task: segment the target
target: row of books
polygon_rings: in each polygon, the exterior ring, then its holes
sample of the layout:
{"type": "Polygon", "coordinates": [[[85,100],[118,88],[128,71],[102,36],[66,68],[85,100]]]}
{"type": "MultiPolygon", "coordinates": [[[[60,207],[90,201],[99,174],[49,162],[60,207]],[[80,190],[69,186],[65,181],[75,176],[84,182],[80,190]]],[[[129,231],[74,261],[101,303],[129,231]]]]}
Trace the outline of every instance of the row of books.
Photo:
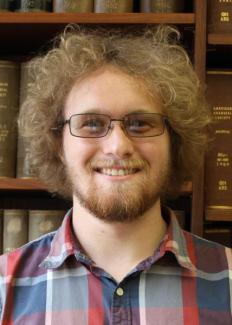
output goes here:
{"type": "Polygon", "coordinates": [[[27,90],[31,81],[29,69],[29,62],[21,63],[10,61],[6,61],[0,60],[0,177],[33,177],[33,173],[28,164],[28,151],[26,143],[18,134],[17,125],[17,117],[18,119],[19,108],[27,95],[27,90]]]}
{"type": "Polygon", "coordinates": [[[6,253],[11,251],[25,244],[29,241],[31,241],[38,238],[44,234],[51,232],[59,228],[65,215],[65,211],[61,210],[33,210],[11,209],[7,209],[3,210],[0,210],[0,232],[1,236],[0,239],[1,253],[6,253]]]}
{"type": "Polygon", "coordinates": [[[83,13],[86,12],[107,13],[118,12],[116,13],[125,12],[132,12],[136,10],[139,2],[140,12],[183,12],[185,9],[185,0],[142,0],[138,1],[128,0],[2,0],[1,5],[2,9],[14,11],[42,11],[65,12],[79,12],[83,13]]]}

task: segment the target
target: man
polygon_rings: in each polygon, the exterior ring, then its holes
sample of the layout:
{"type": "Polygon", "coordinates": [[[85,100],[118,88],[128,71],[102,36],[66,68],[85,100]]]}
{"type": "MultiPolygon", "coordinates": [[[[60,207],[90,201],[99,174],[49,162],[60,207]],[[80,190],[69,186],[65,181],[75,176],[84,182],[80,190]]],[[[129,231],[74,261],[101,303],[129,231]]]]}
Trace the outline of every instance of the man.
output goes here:
{"type": "Polygon", "coordinates": [[[162,204],[168,195],[177,193],[182,182],[199,168],[207,142],[206,129],[210,122],[210,116],[196,76],[186,53],[175,41],[178,32],[169,27],[159,27],[135,31],[74,28],[69,29],[61,36],[59,44],[45,56],[34,60],[35,81],[23,106],[19,124],[25,136],[30,138],[32,163],[40,178],[48,184],[49,189],[73,200],[73,207],[67,214],[60,229],[56,232],[44,236],[2,257],[0,261],[1,283],[1,324],[178,324],[193,325],[202,324],[231,324],[231,287],[230,276],[232,265],[231,250],[220,245],[206,241],[180,229],[173,212],[162,204]]]}

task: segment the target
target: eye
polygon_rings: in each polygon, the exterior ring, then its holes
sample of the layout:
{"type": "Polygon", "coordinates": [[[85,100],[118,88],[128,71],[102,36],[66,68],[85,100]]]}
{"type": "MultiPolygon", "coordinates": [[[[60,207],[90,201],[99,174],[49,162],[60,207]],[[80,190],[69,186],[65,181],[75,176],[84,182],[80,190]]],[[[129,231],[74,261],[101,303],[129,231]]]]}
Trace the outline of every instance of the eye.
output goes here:
{"type": "Polygon", "coordinates": [[[100,116],[82,116],[82,120],[80,124],[79,125],[79,132],[90,136],[94,134],[97,135],[104,133],[107,127],[107,122],[105,118],[100,116]]]}
{"type": "Polygon", "coordinates": [[[92,129],[104,127],[104,123],[105,125],[104,121],[99,118],[93,118],[89,119],[85,121],[84,120],[81,127],[83,127],[92,128],[92,129]]]}
{"type": "Polygon", "coordinates": [[[131,117],[127,119],[126,123],[126,127],[129,132],[138,133],[144,133],[150,130],[153,126],[151,122],[147,118],[139,117],[131,117]]]}

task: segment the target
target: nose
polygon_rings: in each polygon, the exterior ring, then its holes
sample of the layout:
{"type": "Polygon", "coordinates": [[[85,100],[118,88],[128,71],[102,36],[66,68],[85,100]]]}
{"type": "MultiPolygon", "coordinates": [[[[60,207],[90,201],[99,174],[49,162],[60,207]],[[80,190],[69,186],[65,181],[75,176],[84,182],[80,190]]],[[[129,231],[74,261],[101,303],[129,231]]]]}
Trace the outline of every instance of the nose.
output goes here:
{"type": "Polygon", "coordinates": [[[111,121],[111,126],[109,131],[103,141],[103,153],[107,155],[111,155],[117,158],[123,158],[128,157],[132,155],[134,151],[133,141],[129,138],[124,129],[121,122],[119,121],[113,121],[112,123],[111,121]]]}

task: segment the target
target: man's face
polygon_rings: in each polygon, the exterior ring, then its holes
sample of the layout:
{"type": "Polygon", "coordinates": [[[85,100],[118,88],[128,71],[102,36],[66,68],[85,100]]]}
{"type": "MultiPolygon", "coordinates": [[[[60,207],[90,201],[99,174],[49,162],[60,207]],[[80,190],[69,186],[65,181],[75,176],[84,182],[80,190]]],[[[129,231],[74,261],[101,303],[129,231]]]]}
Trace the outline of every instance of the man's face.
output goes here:
{"type": "MultiPolygon", "coordinates": [[[[132,221],[142,215],[152,207],[159,202],[159,198],[167,183],[170,171],[170,145],[169,136],[166,129],[162,135],[154,137],[142,138],[132,138],[127,135],[119,122],[112,122],[112,128],[106,136],[101,138],[82,138],[71,136],[69,126],[65,125],[63,133],[63,156],[68,178],[72,187],[74,202],[76,201],[98,218],[109,222],[118,221],[132,221]]],[[[127,114],[136,112],[153,113],[162,113],[160,102],[149,95],[143,83],[131,77],[111,65],[94,72],[83,80],[75,84],[68,96],[65,107],[65,119],[69,119],[72,114],[96,113],[108,115],[112,118],[121,119],[127,114]]]]}

